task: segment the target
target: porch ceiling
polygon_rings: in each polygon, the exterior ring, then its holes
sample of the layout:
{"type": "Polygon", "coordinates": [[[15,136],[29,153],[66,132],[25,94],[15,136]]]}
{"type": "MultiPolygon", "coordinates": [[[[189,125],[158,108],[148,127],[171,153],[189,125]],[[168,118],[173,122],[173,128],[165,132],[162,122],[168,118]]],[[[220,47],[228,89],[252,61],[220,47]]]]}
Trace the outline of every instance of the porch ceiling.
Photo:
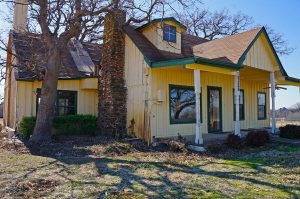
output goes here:
{"type": "Polygon", "coordinates": [[[268,71],[263,70],[251,67],[244,66],[240,71],[240,78],[244,80],[248,80],[261,82],[268,83],[270,80],[270,72],[268,71]]]}
{"type": "Polygon", "coordinates": [[[237,70],[238,69],[234,69],[225,67],[217,67],[209,65],[203,64],[187,64],[186,63],[185,68],[190,69],[197,69],[203,71],[218,73],[232,75],[234,75],[237,70]]]}

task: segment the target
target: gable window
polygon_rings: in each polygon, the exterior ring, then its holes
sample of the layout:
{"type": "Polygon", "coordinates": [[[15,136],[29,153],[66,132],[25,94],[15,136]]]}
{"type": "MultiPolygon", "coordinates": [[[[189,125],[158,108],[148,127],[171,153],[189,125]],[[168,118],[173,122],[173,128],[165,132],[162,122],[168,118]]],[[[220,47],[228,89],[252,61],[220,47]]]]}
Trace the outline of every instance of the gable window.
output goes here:
{"type": "MultiPolygon", "coordinates": [[[[242,89],[240,89],[239,104],[239,120],[245,120],[245,112],[244,97],[244,90],[242,89]]],[[[236,120],[236,116],[235,103],[235,96],[234,91],[236,90],[233,90],[233,96],[234,112],[233,110],[234,114],[234,121],[236,120]]]]}
{"type": "MultiPolygon", "coordinates": [[[[77,91],[70,91],[62,90],[58,90],[57,93],[57,97],[55,105],[55,115],[59,116],[64,115],[73,115],[77,114],[77,91]]],[[[38,111],[38,107],[40,102],[41,96],[41,89],[37,89],[37,96],[36,102],[37,106],[36,107],[36,111],[38,111]]]]}
{"type": "Polygon", "coordinates": [[[165,24],[163,27],[163,40],[170,42],[176,43],[176,28],[175,26],[167,25],[165,24]]]}
{"type": "Polygon", "coordinates": [[[258,92],[258,120],[262,120],[266,119],[266,93],[262,92],[258,92]]]}
{"type": "MultiPolygon", "coordinates": [[[[170,123],[172,124],[191,123],[195,123],[196,121],[195,97],[195,94],[194,87],[186,86],[170,85],[169,93],[170,105],[170,123]]],[[[200,105],[202,108],[202,93],[200,96],[200,105]]],[[[200,113],[201,123],[202,121],[202,110],[200,113]]]]}

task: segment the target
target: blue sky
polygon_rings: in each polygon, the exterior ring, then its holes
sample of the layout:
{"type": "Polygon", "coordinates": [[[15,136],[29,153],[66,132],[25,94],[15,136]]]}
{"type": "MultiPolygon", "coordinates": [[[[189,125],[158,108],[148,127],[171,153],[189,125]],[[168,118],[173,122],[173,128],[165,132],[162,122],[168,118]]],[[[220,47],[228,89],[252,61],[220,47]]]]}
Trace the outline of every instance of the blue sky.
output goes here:
{"type": "MultiPolygon", "coordinates": [[[[285,56],[280,57],[281,61],[289,76],[300,78],[300,7],[300,0],[291,0],[287,1],[283,0],[252,0],[248,1],[240,0],[202,0],[203,6],[211,10],[221,10],[227,8],[231,13],[235,13],[240,11],[244,14],[246,14],[254,18],[255,24],[260,24],[264,25],[267,24],[278,32],[283,33],[286,40],[288,40],[292,47],[296,47],[296,49],[291,55],[285,56]]],[[[295,87],[288,87],[288,90],[281,90],[276,92],[276,108],[285,107],[289,107],[298,102],[300,102],[300,97],[299,88],[295,87]]]]}

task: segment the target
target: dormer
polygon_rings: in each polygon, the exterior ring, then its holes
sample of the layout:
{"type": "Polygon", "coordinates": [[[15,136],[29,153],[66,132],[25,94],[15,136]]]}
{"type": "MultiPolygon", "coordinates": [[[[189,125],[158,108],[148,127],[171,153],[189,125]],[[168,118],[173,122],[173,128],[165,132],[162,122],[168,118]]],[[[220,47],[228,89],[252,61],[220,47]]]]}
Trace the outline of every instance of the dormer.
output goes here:
{"type": "Polygon", "coordinates": [[[181,34],[186,31],[186,27],[174,18],[172,17],[168,17],[170,18],[163,18],[155,19],[148,23],[136,29],[140,31],[141,31],[144,36],[153,44],[160,50],[168,51],[170,52],[177,53],[181,53],[181,34]]]}

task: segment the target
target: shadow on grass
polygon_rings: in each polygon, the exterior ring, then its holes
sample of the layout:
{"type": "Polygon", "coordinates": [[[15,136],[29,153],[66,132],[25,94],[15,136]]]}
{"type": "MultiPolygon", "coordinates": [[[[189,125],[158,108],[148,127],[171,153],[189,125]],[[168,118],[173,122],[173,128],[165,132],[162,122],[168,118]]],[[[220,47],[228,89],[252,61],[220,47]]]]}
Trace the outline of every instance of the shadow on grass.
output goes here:
{"type": "MultiPolygon", "coordinates": [[[[260,185],[275,189],[287,193],[291,197],[297,198],[295,191],[300,191],[300,187],[273,183],[255,178],[255,176],[267,173],[266,166],[278,165],[278,161],[270,161],[273,157],[264,157],[256,156],[248,158],[241,156],[233,157],[223,157],[224,162],[207,161],[200,161],[195,165],[189,165],[166,161],[150,161],[140,160],[136,157],[130,160],[126,159],[121,156],[115,157],[111,157],[103,155],[99,155],[87,147],[99,147],[108,146],[114,143],[114,140],[100,137],[90,139],[86,142],[82,139],[75,140],[71,141],[59,140],[51,144],[39,149],[35,148],[30,148],[32,154],[54,158],[60,162],[54,162],[61,168],[55,173],[71,183],[71,197],[73,197],[73,193],[76,188],[90,184],[99,184],[95,181],[75,180],[69,177],[70,171],[68,165],[82,165],[92,163],[96,166],[99,178],[106,175],[120,179],[119,181],[112,183],[110,188],[106,190],[112,189],[116,190],[131,189],[140,194],[147,195],[152,192],[153,197],[165,198],[173,197],[177,198],[188,197],[191,193],[199,196],[208,194],[212,197],[225,197],[231,196],[219,190],[214,190],[210,187],[201,184],[197,184],[197,189],[193,186],[186,185],[179,181],[175,181],[171,179],[169,174],[176,173],[187,176],[194,175],[198,177],[211,177],[228,180],[237,180],[241,182],[250,183],[261,186],[260,185]],[[209,171],[203,167],[215,166],[213,165],[229,166],[236,167],[241,171],[209,171]],[[154,173],[156,177],[142,176],[137,173],[137,169],[143,169],[150,170],[154,173]],[[246,170],[250,168],[250,171],[243,171],[243,167],[246,170]]],[[[281,166],[285,166],[287,160],[280,162],[281,166]]],[[[104,197],[103,192],[99,193],[100,198],[104,197]]],[[[288,151],[295,151],[289,148],[288,151]]],[[[185,179],[188,181],[193,179],[185,179]]],[[[288,150],[284,148],[281,150],[288,150]]]]}

